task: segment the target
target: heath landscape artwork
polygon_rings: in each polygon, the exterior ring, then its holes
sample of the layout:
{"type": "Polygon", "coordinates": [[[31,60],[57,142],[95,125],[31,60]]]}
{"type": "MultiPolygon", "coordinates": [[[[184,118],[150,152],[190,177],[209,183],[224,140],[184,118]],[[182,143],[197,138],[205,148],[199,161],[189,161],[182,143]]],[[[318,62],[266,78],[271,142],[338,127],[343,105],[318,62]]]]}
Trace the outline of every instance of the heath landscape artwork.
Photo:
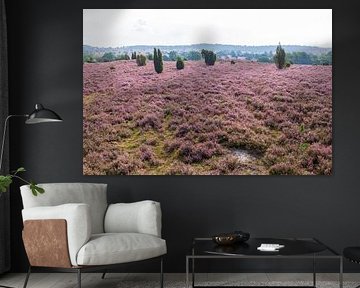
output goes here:
{"type": "Polygon", "coordinates": [[[332,175],[332,9],[326,9],[157,9],[83,9],[83,174],[88,175],[332,175]]]}

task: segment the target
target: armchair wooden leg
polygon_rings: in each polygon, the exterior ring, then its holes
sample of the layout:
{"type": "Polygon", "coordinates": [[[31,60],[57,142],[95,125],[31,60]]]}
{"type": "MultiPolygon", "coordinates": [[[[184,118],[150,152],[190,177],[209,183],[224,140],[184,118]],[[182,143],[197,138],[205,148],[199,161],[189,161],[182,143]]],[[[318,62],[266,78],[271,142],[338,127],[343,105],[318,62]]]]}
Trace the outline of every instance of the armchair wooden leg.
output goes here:
{"type": "Polygon", "coordinates": [[[30,265],[25,279],[25,281],[23,287],[24,288],[28,287],[27,286],[28,281],[31,273],[31,267],[30,265]]]}
{"type": "Polygon", "coordinates": [[[106,274],[106,269],[105,272],[102,274],[101,279],[104,279],[106,274]]]}
{"type": "Polygon", "coordinates": [[[77,269],[77,276],[78,288],[81,288],[81,269],[77,269]]]}
{"type": "Polygon", "coordinates": [[[160,264],[160,287],[163,288],[164,286],[164,282],[163,267],[163,257],[161,257],[160,264]]]}

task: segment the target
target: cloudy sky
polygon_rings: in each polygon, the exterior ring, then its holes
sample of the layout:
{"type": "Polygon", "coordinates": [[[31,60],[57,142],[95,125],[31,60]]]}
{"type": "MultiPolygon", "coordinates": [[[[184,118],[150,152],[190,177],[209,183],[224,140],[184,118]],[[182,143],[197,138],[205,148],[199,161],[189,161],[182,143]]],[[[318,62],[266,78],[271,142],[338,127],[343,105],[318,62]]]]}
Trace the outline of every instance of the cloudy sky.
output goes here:
{"type": "Polygon", "coordinates": [[[332,47],[332,9],[203,9],[132,9],[128,10],[106,9],[83,9],[83,44],[101,47],[116,47],[134,45],[181,45],[202,43],[244,45],[276,45],[280,41],[282,45],[307,45],[323,47],[332,47]]]}

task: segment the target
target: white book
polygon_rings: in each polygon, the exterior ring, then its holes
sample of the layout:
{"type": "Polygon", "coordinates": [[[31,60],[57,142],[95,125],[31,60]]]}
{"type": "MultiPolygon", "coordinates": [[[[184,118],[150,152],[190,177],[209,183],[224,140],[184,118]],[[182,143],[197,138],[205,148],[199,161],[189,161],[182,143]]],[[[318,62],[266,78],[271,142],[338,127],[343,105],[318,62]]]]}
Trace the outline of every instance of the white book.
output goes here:
{"type": "Polygon", "coordinates": [[[271,243],[271,244],[266,243],[262,243],[259,247],[257,247],[258,250],[263,251],[277,251],[282,248],[284,247],[284,245],[276,244],[271,243]]]}

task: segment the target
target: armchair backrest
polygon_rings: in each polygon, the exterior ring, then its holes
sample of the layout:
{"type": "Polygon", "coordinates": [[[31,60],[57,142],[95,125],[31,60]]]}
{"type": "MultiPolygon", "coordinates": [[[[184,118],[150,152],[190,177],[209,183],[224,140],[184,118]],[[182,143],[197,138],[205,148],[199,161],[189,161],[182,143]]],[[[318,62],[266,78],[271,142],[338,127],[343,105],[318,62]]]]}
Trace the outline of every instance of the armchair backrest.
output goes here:
{"type": "Polygon", "coordinates": [[[45,184],[39,184],[39,186],[45,189],[45,193],[34,197],[28,184],[20,187],[23,204],[24,209],[29,208],[43,206],[55,206],[70,203],[84,203],[89,205],[92,224],[92,233],[95,234],[104,232],[104,219],[107,206],[107,184],[89,183],[49,183],[45,184]]]}

